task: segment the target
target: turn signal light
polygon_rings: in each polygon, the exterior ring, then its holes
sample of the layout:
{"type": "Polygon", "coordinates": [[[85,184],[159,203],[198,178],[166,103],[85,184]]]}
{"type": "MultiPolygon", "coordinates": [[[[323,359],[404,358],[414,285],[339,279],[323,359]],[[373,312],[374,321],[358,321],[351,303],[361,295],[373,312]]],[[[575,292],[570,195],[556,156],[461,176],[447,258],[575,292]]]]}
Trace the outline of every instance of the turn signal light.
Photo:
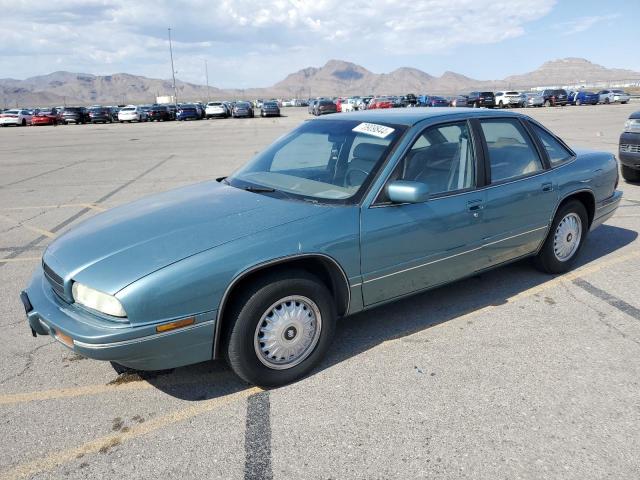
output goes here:
{"type": "Polygon", "coordinates": [[[71,348],[74,348],[74,343],[73,339],[69,336],[58,330],[55,333],[55,337],[60,341],[71,348]]]}
{"type": "Polygon", "coordinates": [[[195,317],[189,317],[184,319],[160,325],[156,327],[156,333],[160,333],[173,330],[191,325],[195,323],[195,317]]]}

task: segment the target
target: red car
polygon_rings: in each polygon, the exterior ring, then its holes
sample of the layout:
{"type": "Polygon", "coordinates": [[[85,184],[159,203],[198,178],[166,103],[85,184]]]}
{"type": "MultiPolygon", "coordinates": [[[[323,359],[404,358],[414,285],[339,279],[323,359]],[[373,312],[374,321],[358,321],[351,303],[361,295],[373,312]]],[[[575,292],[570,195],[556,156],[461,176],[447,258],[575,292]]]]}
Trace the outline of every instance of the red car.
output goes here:
{"type": "Polygon", "coordinates": [[[52,125],[56,126],[59,124],[64,123],[61,113],[56,109],[54,108],[49,110],[42,110],[32,116],[32,120],[31,124],[35,126],[38,125],[52,125]]]}
{"type": "Polygon", "coordinates": [[[373,98],[369,103],[367,107],[367,109],[380,109],[393,108],[393,103],[390,99],[381,97],[377,97],[379,98],[373,98]]]}

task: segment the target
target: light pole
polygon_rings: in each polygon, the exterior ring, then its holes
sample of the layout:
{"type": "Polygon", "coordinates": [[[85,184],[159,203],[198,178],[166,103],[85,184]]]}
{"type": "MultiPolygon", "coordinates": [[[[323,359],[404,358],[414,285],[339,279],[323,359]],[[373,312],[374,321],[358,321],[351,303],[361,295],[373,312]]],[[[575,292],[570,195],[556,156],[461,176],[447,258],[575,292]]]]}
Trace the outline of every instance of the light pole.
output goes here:
{"type": "Polygon", "coordinates": [[[205,60],[204,58],[205,66],[206,85],[207,89],[207,104],[210,100],[209,81],[208,72],[208,66],[206,58],[205,60]]]}
{"type": "Polygon", "coordinates": [[[168,31],[169,44],[170,54],[171,63],[172,75],[173,82],[174,96],[174,102],[177,108],[177,91],[175,77],[175,71],[174,67],[172,50],[171,33],[171,29],[169,26],[168,31]]]}

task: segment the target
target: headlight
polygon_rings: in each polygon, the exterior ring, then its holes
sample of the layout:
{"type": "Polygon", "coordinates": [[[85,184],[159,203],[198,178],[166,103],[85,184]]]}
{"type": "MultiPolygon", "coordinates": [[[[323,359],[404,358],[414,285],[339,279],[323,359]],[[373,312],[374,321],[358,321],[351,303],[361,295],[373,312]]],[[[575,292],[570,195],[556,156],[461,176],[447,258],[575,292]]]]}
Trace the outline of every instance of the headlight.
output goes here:
{"type": "Polygon", "coordinates": [[[640,133],[640,119],[630,119],[625,122],[624,131],[624,132],[631,133],[640,133]]]}
{"type": "Polygon", "coordinates": [[[111,295],[103,293],[75,281],[72,286],[72,292],[74,301],[86,307],[111,316],[120,317],[126,317],[126,313],[119,300],[115,297],[111,295]]]}

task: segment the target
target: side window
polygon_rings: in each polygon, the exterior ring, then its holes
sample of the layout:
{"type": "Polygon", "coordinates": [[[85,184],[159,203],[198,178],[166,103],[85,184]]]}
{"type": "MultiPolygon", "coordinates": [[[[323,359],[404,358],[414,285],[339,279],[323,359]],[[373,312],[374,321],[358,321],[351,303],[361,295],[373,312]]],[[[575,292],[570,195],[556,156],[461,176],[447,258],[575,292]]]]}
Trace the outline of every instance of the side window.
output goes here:
{"type": "Polygon", "coordinates": [[[532,141],[517,119],[489,119],[480,121],[482,130],[487,144],[491,169],[491,177],[492,183],[541,171],[543,166],[532,141]]]}
{"type": "Polygon", "coordinates": [[[549,157],[550,162],[552,166],[559,166],[572,158],[572,154],[555,138],[545,130],[539,127],[538,125],[531,123],[532,128],[543,144],[546,151],[549,157]]]}
{"type": "Polygon", "coordinates": [[[393,179],[421,182],[427,184],[431,195],[466,189],[475,186],[475,168],[473,146],[470,133],[466,122],[460,122],[426,129],[414,144],[398,167],[393,179]]]}

